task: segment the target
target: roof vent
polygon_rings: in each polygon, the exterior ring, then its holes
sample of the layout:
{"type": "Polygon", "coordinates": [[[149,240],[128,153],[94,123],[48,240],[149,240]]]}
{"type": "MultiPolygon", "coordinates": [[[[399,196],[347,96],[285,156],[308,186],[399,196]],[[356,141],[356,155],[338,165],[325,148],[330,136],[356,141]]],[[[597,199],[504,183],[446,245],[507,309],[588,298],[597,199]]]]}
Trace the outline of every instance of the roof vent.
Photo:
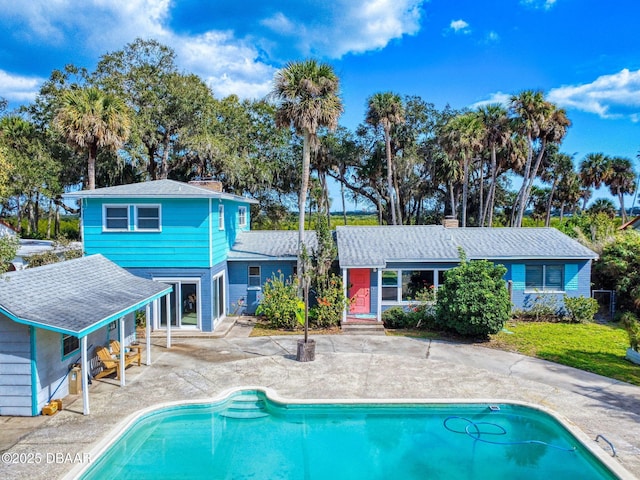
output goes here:
{"type": "Polygon", "coordinates": [[[222,182],[216,180],[208,179],[204,179],[202,180],[192,180],[188,182],[191,186],[192,185],[208,189],[216,192],[223,193],[223,187],[222,182]]]}
{"type": "Polygon", "coordinates": [[[449,215],[451,216],[446,216],[443,220],[442,225],[446,228],[458,228],[459,224],[459,223],[456,217],[449,215]]]}

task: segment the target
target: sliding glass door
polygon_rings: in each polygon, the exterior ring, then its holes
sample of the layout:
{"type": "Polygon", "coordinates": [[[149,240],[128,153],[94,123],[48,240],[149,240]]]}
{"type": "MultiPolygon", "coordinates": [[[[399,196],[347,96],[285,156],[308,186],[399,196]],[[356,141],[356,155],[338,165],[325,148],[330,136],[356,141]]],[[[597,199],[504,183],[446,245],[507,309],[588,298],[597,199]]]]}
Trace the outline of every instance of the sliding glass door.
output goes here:
{"type": "MultiPolygon", "coordinates": [[[[193,329],[200,328],[200,284],[199,280],[174,278],[155,278],[154,280],[162,282],[173,286],[173,290],[170,295],[170,312],[169,319],[172,328],[189,328],[193,329]]],[[[159,328],[166,328],[167,324],[167,309],[166,300],[160,302],[161,308],[159,328]]]]}

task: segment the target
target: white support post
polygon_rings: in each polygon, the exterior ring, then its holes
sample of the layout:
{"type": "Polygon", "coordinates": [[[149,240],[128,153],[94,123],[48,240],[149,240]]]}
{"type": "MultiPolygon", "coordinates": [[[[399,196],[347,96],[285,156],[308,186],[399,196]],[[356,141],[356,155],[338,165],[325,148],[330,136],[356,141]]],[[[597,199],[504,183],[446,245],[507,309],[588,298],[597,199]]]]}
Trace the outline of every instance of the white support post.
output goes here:
{"type": "MultiPolygon", "coordinates": [[[[145,308],[145,321],[146,319],[145,328],[145,338],[146,346],[145,350],[146,356],[145,364],[150,367],[151,363],[151,341],[150,336],[151,338],[151,305],[147,304],[145,308]]],[[[156,301],[154,301],[154,310],[156,301]]]]}
{"type": "Polygon", "coordinates": [[[378,267],[377,272],[377,295],[376,299],[377,309],[377,321],[380,322],[382,321],[381,314],[382,316],[382,309],[381,311],[382,305],[381,301],[382,283],[382,269],[378,267]]]}
{"type": "Polygon", "coordinates": [[[123,387],[125,386],[125,347],[124,342],[125,322],[125,318],[124,316],[119,319],[119,332],[120,354],[120,358],[118,359],[120,367],[120,386],[123,387]]]}
{"type": "MultiPolygon", "coordinates": [[[[348,299],[348,288],[347,281],[348,277],[347,273],[347,269],[346,268],[342,270],[343,290],[344,296],[345,297],[343,298],[348,299]]],[[[347,319],[347,313],[349,306],[345,305],[343,309],[342,322],[345,323],[347,319]]]]}
{"type": "Polygon", "coordinates": [[[89,402],[89,396],[88,389],[89,391],[88,379],[89,371],[88,367],[87,344],[87,336],[80,337],[81,349],[81,367],[82,385],[83,407],[83,415],[89,415],[90,411],[89,402]]]}
{"type": "Polygon", "coordinates": [[[171,348],[171,307],[170,294],[165,295],[166,311],[167,316],[166,341],[166,347],[167,349],[171,348]]]}

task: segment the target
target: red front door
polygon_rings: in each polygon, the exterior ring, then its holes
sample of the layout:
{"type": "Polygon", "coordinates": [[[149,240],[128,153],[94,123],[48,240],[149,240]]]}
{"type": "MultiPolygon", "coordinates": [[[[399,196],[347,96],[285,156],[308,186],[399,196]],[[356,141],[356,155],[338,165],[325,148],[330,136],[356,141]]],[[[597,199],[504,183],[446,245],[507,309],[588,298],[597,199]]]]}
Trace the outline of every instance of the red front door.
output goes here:
{"type": "Polygon", "coordinates": [[[351,269],[349,272],[349,280],[350,288],[348,293],[349,297],[352,301],[350,307],[350,313],[355,314],[359,314],[370,313],[370,269],[351,269]]]}

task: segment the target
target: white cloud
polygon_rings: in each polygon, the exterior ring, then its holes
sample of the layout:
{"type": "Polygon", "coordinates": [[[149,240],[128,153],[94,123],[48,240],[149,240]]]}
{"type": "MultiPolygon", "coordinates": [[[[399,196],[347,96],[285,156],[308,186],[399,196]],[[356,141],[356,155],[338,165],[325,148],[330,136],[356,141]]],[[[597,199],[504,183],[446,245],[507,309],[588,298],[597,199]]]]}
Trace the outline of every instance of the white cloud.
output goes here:
{"type": "Polygon", "coordinates": [[[34,100],[44,79],[40,78],[28,77],[13,75],[3,70],[0,70],[0,96],[11,102],[19,102],[17,103],[28,102],[34,100]]]}
{"type": "Polygon", "coordinates": [[[452,21],[451,22],[449,28],[455,32],[456,33],[462,33],[466,34],[470,33],[469,24],[465,21],[461,19],[458,20],[452,21]]]}
{"type": "Polygon", "coordinates": [[[484,41],[487,44],[494,44],[499,42],[500,41],[500,37],[498,33],[494,31],[489,31],[486,35],[484,41]]]}
{"type": "Polygon", "coordinates": [[[550,90],[546,98],[564,108],[574,109],[596,114],[603,118],[628,118],[636,122],[640,114],[640,70],[635,71],[623,70],[615,74],[601,76],[591,83],[572,86],[564,86],[550,90]]]}
{"type": "Polygon", "coordinates": [[[317,15],[323,21],[307,23],[281,13],[264,20],[262,24],[272,29],[273,33],[292,38],[303,55],[315,55],[338,58],[350,53],[355,54],[384,48],[392,40],[417,33],[420,28],[421,8],[425,0],[336,0],[325,5],[324,10],[317,15]]]}
{"type": "Polygon", "coordinates": [[[497,92],[490,95],[488,99],[479,101],[469,106],[469,108],[474,109],[484,106],[492,104],[500,104],[506,107],[508,107],[512,95],[501,92],[497,92]]]}
{"type": "Polygon", "coordinates": [[[552,8],[555,4],[557,0],[521,0],[520,3],[525,6],[540,9],[548,10],[552,8]]]}

